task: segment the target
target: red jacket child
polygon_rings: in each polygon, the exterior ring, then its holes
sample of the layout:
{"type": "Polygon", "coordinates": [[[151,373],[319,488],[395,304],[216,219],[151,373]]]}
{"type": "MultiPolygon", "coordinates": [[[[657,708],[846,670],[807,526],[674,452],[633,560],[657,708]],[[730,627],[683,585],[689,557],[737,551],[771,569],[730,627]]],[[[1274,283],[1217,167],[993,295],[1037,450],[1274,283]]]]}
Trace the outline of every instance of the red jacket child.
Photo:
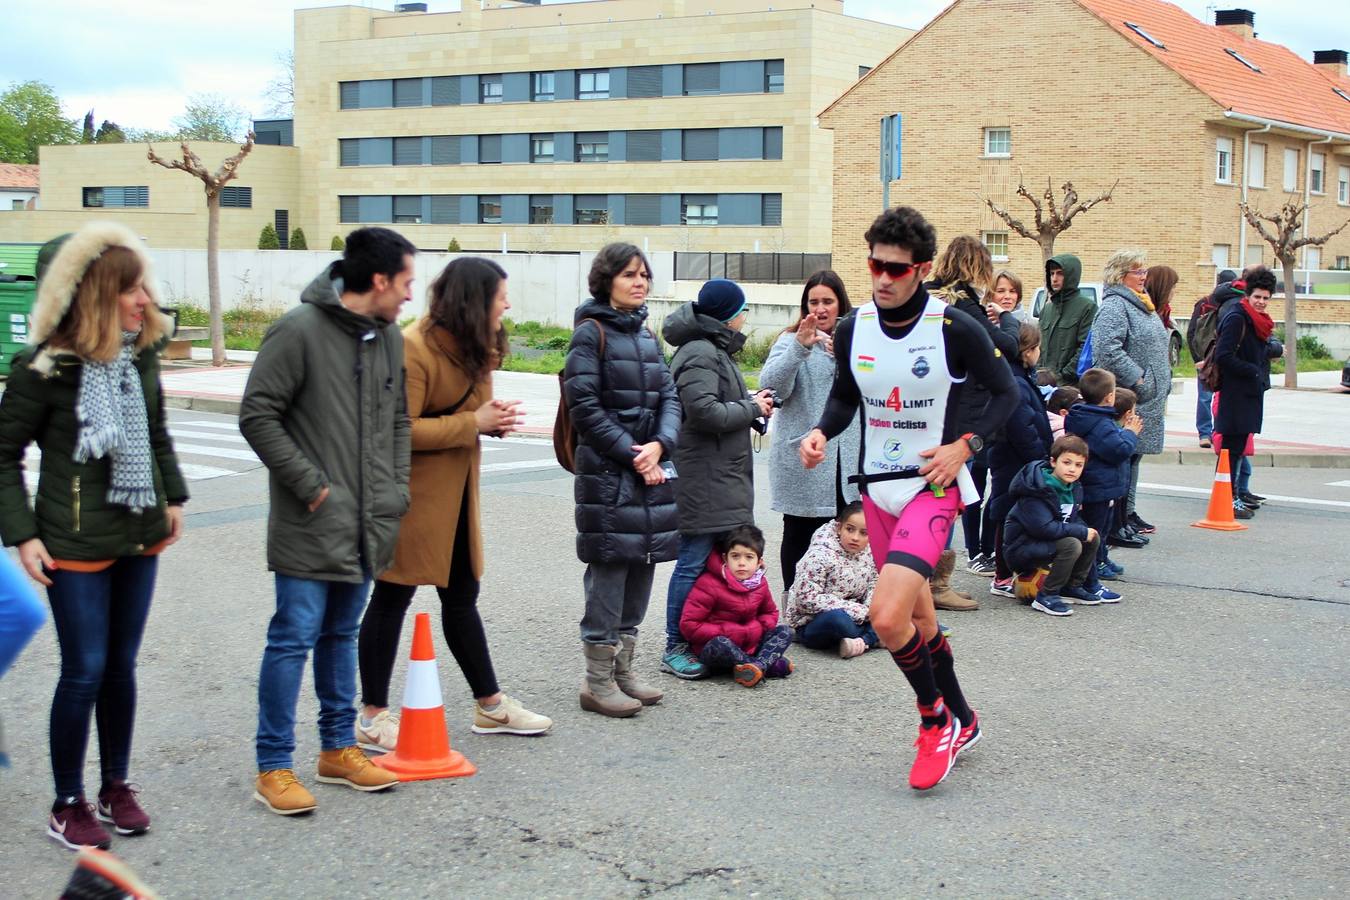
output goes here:
{"type": "Polygon", "coordinates": [[[693,653],[698,654],[707,642],[723,634],[748,654],[755,655],[765,634],[778,624],[779,613],[771,593],[767,578],[761,577],[756,587],[748,588],[726,570],[721,552],[714,550],[709,556],[705,570],[699,577],[689,593],[680,620],[680,631],[689,643],[693,653]]]}

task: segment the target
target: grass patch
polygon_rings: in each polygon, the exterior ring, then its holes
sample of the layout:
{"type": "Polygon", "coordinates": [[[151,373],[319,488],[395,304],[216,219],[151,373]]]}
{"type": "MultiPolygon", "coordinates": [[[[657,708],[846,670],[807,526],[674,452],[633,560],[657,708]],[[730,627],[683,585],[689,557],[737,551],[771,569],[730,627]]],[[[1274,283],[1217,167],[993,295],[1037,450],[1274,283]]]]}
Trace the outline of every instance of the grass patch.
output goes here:
{"type": "MultiPolygon", "coordinates": [[[[1331,358],[1328,351],[1326,357],[1317,358],[1305,353],[1305,341],[1301,338],[1299,342],[1300,348],[1298,367],[1300,373],[1323,371],[1340,371],[1344,365],[1341,360],[1331,358]]],[[[1196,378],[1196,370],[1187,348],[1183,346],[1179,362],[1173,369],[1173,378],[1196,378]]],[[[1271,375],[1283,375],[1285,368],[1285,362],[1282,357],[1271,361],[1271,375]]],[[[1309,335],[1305,336],[1315,341],[1315,337],[1309,335]]]]}
{"type": "MultiPolygon", "coordinates": [[[[267,330],[285,311],[279,308],[265,307],[260,304],[248,304],[223,311],[222,317],[225,333],[226,350],[257,351],[267,330]]],[[[209,312],[206,308],[187,303],[179,303],[177,307],[179,324],[185,326],[210,326],[209,312]]],[[[193,341],[193,346],[210,347],[210,340],[193,341]]]]}

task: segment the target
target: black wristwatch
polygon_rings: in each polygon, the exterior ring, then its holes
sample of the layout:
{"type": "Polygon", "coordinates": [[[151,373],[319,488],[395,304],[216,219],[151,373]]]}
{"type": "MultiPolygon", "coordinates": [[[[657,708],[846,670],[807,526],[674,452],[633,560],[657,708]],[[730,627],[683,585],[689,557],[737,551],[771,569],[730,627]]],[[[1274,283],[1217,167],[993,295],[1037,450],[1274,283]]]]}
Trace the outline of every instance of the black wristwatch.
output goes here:
{"type": "Polygon", "coordinates": [[[976,433],[968,433],[961,436],[961,439],[966,442],[972,454],[976,455],[981,452],[985,445],[984,439],[976,433]]]}

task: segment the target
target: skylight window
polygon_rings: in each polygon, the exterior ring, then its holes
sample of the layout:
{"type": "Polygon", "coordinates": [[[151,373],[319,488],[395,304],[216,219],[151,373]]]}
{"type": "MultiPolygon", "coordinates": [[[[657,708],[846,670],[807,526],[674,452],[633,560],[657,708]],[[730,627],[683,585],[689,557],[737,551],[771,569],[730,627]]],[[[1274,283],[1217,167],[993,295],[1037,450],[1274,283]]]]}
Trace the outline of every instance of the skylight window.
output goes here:
{"type": "Polygon", "coordinates": [[[1260,74],[1262,71],[1258,66],[1245,58],[1236,51],[1230,48],[1225,48],[1225,52],[1252,71],[1260,74]]]}
{"type": "Polygon", "coordinates": [[[1340,97],[1350,103],[1350,94],[1343,90],[1337,87],[1333,87],[1333,91],[1340,97]]]}
{"type": "Polygon", "coordinates": [[[1124,24],[1146,41],[1155,47],[1164,50],[1168,48],[1160,41],[1152,36],[1139,25],[1129,22],[1125,22],[1124,24]]]}

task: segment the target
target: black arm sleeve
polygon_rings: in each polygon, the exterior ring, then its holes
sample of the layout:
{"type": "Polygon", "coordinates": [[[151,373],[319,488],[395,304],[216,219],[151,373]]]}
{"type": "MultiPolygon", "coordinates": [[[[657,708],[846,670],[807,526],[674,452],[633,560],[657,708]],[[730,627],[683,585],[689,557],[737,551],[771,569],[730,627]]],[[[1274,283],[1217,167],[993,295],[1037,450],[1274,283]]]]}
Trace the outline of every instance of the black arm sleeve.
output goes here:
{"type": "MultiPolygon", "coordinates": [[[[949,371],[956,377],[965,376],[968,384],[972,381],[987,389],[991,395],[988,404],[974,421],[964,423],[967,430],[986,438],[996,434],[1018,405],[1018,393],[1009,363],[996,348],[986,328],[967,314],[948,306],[943,331],[949,371]]],[[[944,444],[957,438],[955,423],[949,414],[944,434],[944,444]]]]}
{"type": "Polygon", "coordinates": [[[851,341],[855,318],[851,314],[836,325],[833,342],[833,348],[836,365],[835,376],[825,408],[820,419],[815,427],[820,429],[829,440],[842,433],[856,416],[861,403],[861,394],[851,369],[851,341]]]}

